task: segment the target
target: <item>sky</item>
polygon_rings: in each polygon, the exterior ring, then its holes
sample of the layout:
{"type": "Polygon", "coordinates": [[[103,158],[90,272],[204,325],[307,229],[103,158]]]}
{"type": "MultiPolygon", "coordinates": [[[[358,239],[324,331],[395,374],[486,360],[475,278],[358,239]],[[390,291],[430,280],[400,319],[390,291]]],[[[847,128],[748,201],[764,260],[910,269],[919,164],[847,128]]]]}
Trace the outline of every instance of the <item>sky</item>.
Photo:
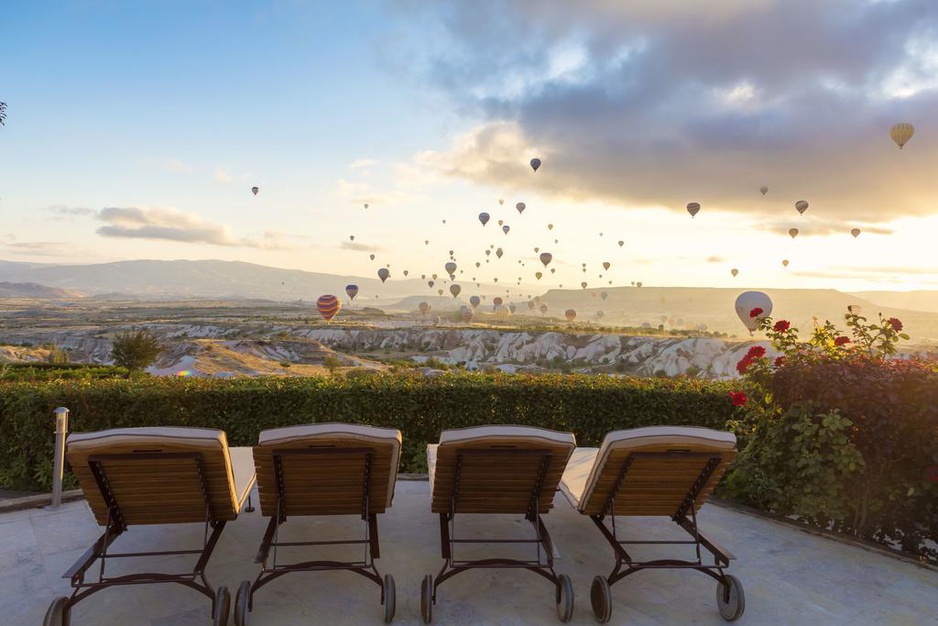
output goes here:
{"type": "Polygon", "coordinates": [[[52,0],[4,5],[0,27],[0,101],[7,103],[6,124],[0,127],[0,261],[80,264],[139,259],[223,259],[318,272],[373,277],[385,267],[393,280],[445,274],[444,263],[457,262],[456,282],[513,285],[536,289],[643,285],[861,290],[938,289],[938,187],[938,4],[930,0],[693,0],[545,2],[541,1],[313,0],[52,0]],[[890,137],[890,127],[901,122],[914,124],[915,134],[901,151],[890,137]],[[541,251],[553,254],[547,268],[538,260],[541,251]],[[685,207],[693,201],[702,207],[693,218],[685,207]],[[794,206],[800,199],[810,203],[803,215],[794,206]]]}

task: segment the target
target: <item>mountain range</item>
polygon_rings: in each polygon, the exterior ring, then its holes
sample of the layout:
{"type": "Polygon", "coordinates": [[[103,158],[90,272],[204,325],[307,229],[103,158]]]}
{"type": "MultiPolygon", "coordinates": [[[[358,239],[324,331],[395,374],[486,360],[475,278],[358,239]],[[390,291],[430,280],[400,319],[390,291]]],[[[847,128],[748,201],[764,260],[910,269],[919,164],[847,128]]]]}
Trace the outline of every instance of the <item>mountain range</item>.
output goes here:
{"type": "MultiPolygon", "coordinates": [[[[734,312],[735,298],[746,288],[644,287],[615,287],[592,289],[552,289],[540,292],[512,286],[510,296],[502,285],[484,284],[477,288],[469,281],[456,280],[463,288],[458,298],[449,297],[447,277],[442,272],[431,289],[426,278],[392,276],[385,284],[374,278],[298,270],[281,269],[243,262],[211,260],[137,260],[108,263],[79,265],[40,264],[0,261],[0,297],[55,301],[95,299],[258,299],[285,302],[305,301],[312,304],[319,295],[332,292],[346,300],[346,307],[374,306],[390,312],[412,313],[423,300],[431,304],[435,315],[467,305],[469,296],[478,293],[484,299],[479,311],[492,311],[491,301],[498,293],[519,312],[538,317],[541,303],[549,306],[547,316],[563,320],[566,309],[576,309],[578,323],[587,322],[605,326],[650,326],[671,329],[695,329],[745,334],[734,312]],[[351,304],[345,296],[345,287],[351,283],[359,286],[359,295],[351,304]],[[537,306],[532,306],[534,298],[539,298],[537,306]]],[[[839,322],[849,305],[860,306],[864,314],[875,321],[877,314],[901,318],[909,334],[918,339],[938,339],[938,291],[871,291],[850,293],[829,289],[763,289],[774,301],[774,318],[784,317],[804,331],[809,330],[815,319],[839,322]]]]}

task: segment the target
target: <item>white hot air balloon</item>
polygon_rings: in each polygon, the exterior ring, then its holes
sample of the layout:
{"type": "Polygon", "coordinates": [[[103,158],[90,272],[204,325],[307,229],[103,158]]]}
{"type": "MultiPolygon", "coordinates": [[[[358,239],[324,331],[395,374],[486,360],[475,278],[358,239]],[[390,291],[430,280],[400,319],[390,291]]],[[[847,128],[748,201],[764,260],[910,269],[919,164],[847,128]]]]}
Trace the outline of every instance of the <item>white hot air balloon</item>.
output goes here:
{"type": "Polygon", "coordinates": [[[770,316],[772,311],[772,302],[768,295],[759,291],[747,291],[739,294],[735,302],[735,308],[738,316],[747,329],[751,332],[757,329],[762,318],[770,316]]]}
{"type": "Polygon", "coordinates": [[[890,136],[900,149],[911,139],[915,131],[914,126],[910,123],[897,123],[890,128],[890,136]]]}

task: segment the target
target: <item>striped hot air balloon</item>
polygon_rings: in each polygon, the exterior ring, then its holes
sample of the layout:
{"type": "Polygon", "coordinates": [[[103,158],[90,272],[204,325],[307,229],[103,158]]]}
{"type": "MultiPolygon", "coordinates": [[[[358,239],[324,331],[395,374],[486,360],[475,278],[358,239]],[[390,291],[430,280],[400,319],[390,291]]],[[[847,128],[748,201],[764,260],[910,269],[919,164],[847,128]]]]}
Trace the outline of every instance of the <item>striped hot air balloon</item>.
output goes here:
{"type": "Polygon", "coordinates": [[[327,322],[332,320],[338,313],[341,308],[341,301],[337,296],[330,294],[326,294],[319,297],[317,301],[317,308],[321,315],[327,322]]]}
{"type": "Polygon", "coordinates": [[[890,136],[900,149],[911,139],[915,131],[914,126],[910,123],[897,123],[890,128],[890,136]]]}

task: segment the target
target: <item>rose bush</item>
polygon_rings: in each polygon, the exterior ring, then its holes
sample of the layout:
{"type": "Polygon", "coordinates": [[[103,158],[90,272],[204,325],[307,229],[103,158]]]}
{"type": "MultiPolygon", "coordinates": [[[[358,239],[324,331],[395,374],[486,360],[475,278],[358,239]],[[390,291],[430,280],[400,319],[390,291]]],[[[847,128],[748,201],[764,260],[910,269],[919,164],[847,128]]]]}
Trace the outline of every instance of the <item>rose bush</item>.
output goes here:
{"type": "Polygon", "coordinates": [[[932,480],[932,468],[938,461],[938,367],[934,361],[895,358],[898,340],[906,339],[900,319],[890,318],[871,322],[850,309],[844,317],[848,331],[844,334],[830,322],[816,323],[810,338],[802,340],[788,321],[762,318],[759,325],[781,356],[769,360],[763,347],[754,345],[738,364],[745,403],[738,403],[731,391],[737,417],[729,423],[740,439],[740,455],[728,475],[723,492],[735,499],[824,528],[891,545],[932,560],[938,558],[938,484],[932,480]]]}

